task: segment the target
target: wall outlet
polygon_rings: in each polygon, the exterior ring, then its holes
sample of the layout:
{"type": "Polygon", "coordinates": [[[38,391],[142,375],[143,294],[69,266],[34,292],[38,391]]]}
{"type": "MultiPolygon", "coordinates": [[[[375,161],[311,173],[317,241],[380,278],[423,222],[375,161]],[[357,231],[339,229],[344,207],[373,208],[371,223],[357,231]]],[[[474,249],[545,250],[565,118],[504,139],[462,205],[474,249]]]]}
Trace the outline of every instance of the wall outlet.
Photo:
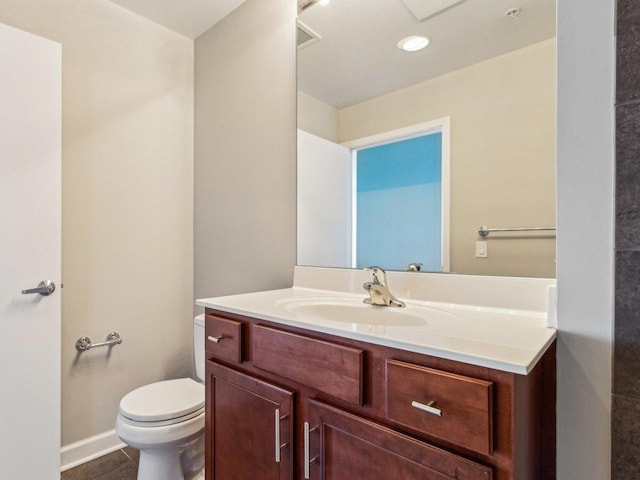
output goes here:
{"type": "Polygon", "coordinates": [[[488,256],[488,250],[487,241],[476,241],[476,248],[475,257],[478,258],[487,258],[488,256]]]}

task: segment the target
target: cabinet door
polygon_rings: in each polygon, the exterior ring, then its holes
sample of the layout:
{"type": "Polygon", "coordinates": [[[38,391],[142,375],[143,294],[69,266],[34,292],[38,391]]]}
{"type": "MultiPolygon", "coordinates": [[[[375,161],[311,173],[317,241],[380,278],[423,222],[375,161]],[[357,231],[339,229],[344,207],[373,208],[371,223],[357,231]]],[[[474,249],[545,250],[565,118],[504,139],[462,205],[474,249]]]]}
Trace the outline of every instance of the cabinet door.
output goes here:
{"type": "Polygon", "coordinates": [[[207,428],[206,447],[207,461],[206,476],[207,480],[289,480],[293,479],[293,457],[292,452],[293,430],[292,425],[293,393],[273,385],[215,363],[207,361],[207,428]]]}
{"type": "Polygon", "coordinates": [[[448,480],[488,480],[494,477],[491,469],[388,428],[384,426],[341,410],[313,400],[309,400],[308,419],[308,426],[305,425],[305,478],[329,480],[358,479],[448,480]]]}

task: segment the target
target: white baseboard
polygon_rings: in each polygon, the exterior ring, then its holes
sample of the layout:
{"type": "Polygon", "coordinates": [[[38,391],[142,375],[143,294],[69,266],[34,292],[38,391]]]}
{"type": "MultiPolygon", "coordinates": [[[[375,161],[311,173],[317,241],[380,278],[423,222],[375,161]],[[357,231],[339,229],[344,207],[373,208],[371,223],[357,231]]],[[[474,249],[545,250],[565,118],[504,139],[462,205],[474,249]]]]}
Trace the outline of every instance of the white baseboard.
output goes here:
{"type": "Polygon", "coordinates": [[[65,446],[61,447],[61,472],[65,471],[79,465],[127,446],[119,438],[116,434],[114,429],[106,432],[93,436],[65,446]]]}

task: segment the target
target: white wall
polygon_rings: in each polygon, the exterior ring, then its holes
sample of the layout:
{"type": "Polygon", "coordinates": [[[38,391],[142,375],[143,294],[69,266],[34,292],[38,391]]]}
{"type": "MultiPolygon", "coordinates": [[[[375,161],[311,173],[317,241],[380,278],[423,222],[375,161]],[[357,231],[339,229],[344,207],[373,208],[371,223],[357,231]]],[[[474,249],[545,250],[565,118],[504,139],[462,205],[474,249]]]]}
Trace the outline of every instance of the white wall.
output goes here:
{"type": "Polygon", "coordinates": [[[296,133],[295,24],[296,6],[293,0],[249,0],[195,41],[196,66],[195,85],[196,100],[195,115],[195,285],[196,298],[291,286],[296,256],[296,168],[295,137],[296,133]]]}
{"type": "Polygon", "coordinates": [[[62,445],[68,444],[113,429],[120,398],[132,389],[149,382],[191,374],[191,356],[193,281],[192,273],[193,117],[193,42],[104,0],[59,1],[41,0],[3,0],[0,4],[0,21],[62,43],[63,134],[62,169],[63,264],[62,315],[62,445]],[[85,334],[98,343],[115,329],[125,341],[110,352],[105,347],[77,355],[74,342],[85,334]]]}
{"type": "Polygon", "coordinates": [[[610,424],[612,331],[613,327],[614,217],[614,24],[615,0],[558,0],[558,148],[557,185],[558,237],[557,241],[558,323],[560,331],[558,343],[558,480],[610,479],[610,424]]]}

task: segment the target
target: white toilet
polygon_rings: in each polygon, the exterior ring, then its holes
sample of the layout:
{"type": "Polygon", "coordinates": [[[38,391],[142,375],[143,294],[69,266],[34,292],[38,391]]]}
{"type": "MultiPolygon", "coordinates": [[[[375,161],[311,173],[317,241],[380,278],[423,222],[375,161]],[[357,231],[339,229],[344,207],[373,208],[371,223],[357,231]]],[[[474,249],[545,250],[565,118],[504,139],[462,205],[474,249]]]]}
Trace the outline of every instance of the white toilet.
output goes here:
{"type": "Polygon", "coordinates": [[[190,480],[203,477],[204,458],[205,392],[203,383],[204,375],[204,314],[194,318],[194,351],[197,381],[190,378],[186,378],[164,381],[146,385],[132,391],[122,398],[116,424],[116,431],[121,440],[128,445],[140,450],[138,480],[190,480]]]}

